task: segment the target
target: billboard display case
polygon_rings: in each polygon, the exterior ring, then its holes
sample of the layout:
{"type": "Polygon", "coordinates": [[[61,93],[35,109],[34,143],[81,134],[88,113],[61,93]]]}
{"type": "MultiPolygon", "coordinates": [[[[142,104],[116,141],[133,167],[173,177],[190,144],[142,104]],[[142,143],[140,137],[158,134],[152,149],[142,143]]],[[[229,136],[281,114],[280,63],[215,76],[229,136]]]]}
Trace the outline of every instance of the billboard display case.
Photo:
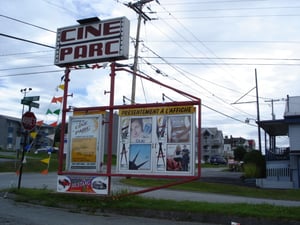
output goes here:
{"type": "Polygon", "coordinates": [[[103,146],[103,134],[102,115],[86,115],[84,116],[74,116],[70,117],[69,124],[69,138],[68,136],[69,143],[67,153],[66,170],[69,171],[100,172],[101,168],[101,164],[103,160],[103,153],[104,155],[103,146]]]}
{"type": "Polygon", "coordinates": [[[119,136],[118,147],[117,168],[119,173],[134,174],[173,175],[189,175],[193,176],[195,172],[195,166],[193,162],[195,161],[195,113],[196,109],[192,106],[171,106],[169,107],[139,108],[123,109],[119,111],[119,136]]]}

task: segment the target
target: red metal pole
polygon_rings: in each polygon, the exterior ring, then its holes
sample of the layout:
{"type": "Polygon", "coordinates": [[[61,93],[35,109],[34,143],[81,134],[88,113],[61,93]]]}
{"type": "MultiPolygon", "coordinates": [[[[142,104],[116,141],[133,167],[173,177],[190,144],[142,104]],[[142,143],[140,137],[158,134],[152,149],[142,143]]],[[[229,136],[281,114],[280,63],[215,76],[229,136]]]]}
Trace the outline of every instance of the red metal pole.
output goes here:
{"type": "Polygon", "coordinates": [[[60,133],[60,137],[59,154],[59,161],[58,170],[58,174],[61,174],[63,169],[64,151],[64,139],[66,124],[67,103],[68,93],[68,86],[70,70],[67,66],[65,70],[64,87],[63,101],[62,114],[62,121],[60,133]]]}
{"type": "Polygon", "coordinates": [[[109,108],[110,106],[109,113],[109,121],[108,126],[109,124],[108,131],[108,142],[107,161],[107,165],[108,183],[109,181],[108,190],[108,194],[110,194],[111,173],[112,155],[112,149],[113,143],[112,145],[113,139],[113,126],[114,102],[114,97],[115,79],[115,62],[114,62],[110,64],[111,69],[111,73],[110,75],[111,79],[110,94],[110,99],[109,108]]]}

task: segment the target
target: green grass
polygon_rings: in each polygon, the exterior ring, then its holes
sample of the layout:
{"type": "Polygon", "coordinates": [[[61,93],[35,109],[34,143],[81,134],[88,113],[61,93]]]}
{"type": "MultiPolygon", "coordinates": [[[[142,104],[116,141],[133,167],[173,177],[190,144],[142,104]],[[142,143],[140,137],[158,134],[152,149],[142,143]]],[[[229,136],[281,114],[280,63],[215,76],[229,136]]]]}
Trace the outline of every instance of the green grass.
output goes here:
{"type": "MultiPolygon", "coordinates": [[[[85,195],[63,194],[54,192],[47,189],[31,189],[23,188],[19,190],[14,189],[7,190],[11,193],[15,193],[16,201],[21,201],[55,207],[65,207],[75,211],[85,211],[92,213],[97,211],[114,210],[118,212],[125,211],[131,213],[137,210],[172,211],[204,214],[234,216],[260,218],[266,218],[278,220],[300,220],[300,207],[287,207],[262,204],[255,205],[249,204],[234,204],[212,203],[184,201],[161,200],[144,198],[140,196],[129,196],[120,198],[119,196],[128,193],[115,193],[111,196],[107,197],[91,195],[85,195]]],[[[300,201],[300,190],[261,189],[227,184],[223,184],[195,181],[188,183],[175,186],[171,188],[189,191],[213,193],[251,197],[300,201]]],[[[23,172],[40,172],[48,166],[39,160],[49,157],[46,153],[37,155],[29,153],[23,168],[23,172]]],[[[144,179],[132,178],[130,179],[123,179],[122,182],[130,185],[148,187],[164,185],[170,182],[174,182],[174,180],[158,179],[144,179]]],[[[16,171],[15,164],[17,164],[13,161],[11,162],[0,163],[0,172],[9,172],[16,171]]],[[[52,154],[49,171],[57,171],[58,163],[57,154],[52,154]]],[[[2,156],[0,151],[0,157],[7,158],[6,156],[2,156]]]]}
{"type": "Polygon", "coordinates": [[[9,190],[16,195],[15,201],[18,201],[42,204],[47,206],[56,207],[66,207],[73,211],[85,211],[91,213],[97,212],[102,212],[106,210],[113,210],[117,212],[137,212],[136,210],[144,211],[147,210],[151,210],[161,212],[163,211],[187,213],[198,213],[205,214],[233,216],[259,218],[279,220],[300,220],[300,207],[286,207],[263,204],[256,205],[246,204],[236,204],[214,203],[184,201],[162,200],[144,198],[139,196],[132,196],[120,198],[113,197],[111,198],[98,196],[84,195],[59,194],[45,189],[28,189],[24,188],[20,190],[15,189],[9,190]]]}
{"type": "MultiPolygon", "coordinates": [[[[249,197],[264,198],[280,200],[289,200],[300,201],[300,189],[291,189],[287,190],[279,189],[262,189],[253,187],[249,187],[227,184],[212,183],[208,182],[195,181],[189,183],[178,185],[171,187],[173,189],[189,191],[200,192],[213,193],[231,195],[249,197]]],[[[136,186],[145,187],[151,187],[164,185],[173,181],[174,180],[152,179],[146,179],[133,178],[129,179],[123,179],[121,182],[125,184],[136,186]]]]}
{"type": "MultiPolygon", "coordinates": [[[[45,159],[49,157],[50,156],[46,153],[42,153],[36,154],[32,153],[28,153],[25,155],[26,161],[23,165],[23,172],[40,172],[45,169],[47,168],[47,164],[46,164],[40,161],[43,159],[45,159]]],[[[21,162],[21,153],[18,160],[16,157],[11,156],[1,155],[1,151],[0,154],[0,158],[12,159],[16,159],[14,160],[0,163],[0,172],[15,172],[20,168],[21,162]]],[[[58,155],[56,154],[52,154],[51,157],[49,167],[49,172],[53,172],[58,170],[58,155]]]]}

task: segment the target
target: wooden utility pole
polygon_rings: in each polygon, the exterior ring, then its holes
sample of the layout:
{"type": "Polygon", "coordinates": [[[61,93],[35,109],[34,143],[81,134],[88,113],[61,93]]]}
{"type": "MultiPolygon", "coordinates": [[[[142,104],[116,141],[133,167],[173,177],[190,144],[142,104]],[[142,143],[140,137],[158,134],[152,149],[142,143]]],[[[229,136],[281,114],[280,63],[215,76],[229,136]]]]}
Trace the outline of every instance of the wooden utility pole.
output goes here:
{"type": "Polygon", "coordinates": [[[140,1],[133,3],[129,3],[125,5],[127,6],[135,11],[138,15],[138,20],[136,36],[135,45],[135,50],[133,68],[132,88],[131,97],[131,104],[135,104],[135,100],[136,84],[136,75],[138,63],[138,56],[139,44],[140,34],[141,20],[144,19],[144,21],[151,20],[151,18],[146,15],[142,10],[142,9],[144,5],[145,4],[150,2],[154,0],[140,0],[140,1]]]}
{"type": "Polygon", "coordinates": [[[257,117],[258,133],[259,151],[262,152],[261,140],[261,136],[260,121],[260,117],[259,102],[258,88],[257,75],[257,71],[255,68],[255,76],[256,92],[256,96],[257,112],[257,117]]]}

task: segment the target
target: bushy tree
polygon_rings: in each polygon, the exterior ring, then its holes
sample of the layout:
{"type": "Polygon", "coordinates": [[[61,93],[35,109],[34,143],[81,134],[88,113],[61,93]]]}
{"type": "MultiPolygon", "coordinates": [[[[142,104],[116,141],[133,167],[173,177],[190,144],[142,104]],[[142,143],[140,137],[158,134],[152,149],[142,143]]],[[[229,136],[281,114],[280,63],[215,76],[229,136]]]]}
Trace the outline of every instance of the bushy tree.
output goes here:
{"type": "Polygon", "coordinates": [[[244,162],[244,169],[245,175],[246,177],[261,178],[266,176],[266,164],[264,156],[262,155],[260,151],[254,150],[251,151],[246,153],[243,160],[244,162]]]}
{"type": "Polygon", "coordinates": [[[244,157],[247,152],[245,148],[241,146],[239,146],[235,149],[234,150],[234,159],[237,161],[243,161],[244,157]]]}

